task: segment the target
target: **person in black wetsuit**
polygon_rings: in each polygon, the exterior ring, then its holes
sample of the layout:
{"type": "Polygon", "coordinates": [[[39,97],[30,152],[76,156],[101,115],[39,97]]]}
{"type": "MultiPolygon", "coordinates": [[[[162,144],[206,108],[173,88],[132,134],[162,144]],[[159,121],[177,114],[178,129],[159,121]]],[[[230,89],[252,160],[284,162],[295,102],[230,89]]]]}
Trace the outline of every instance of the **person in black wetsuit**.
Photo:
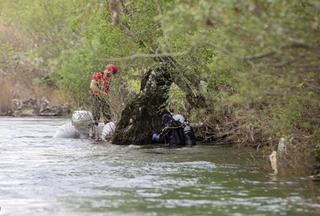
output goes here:
{"type": "Polygon", "coordinates": [[[184,146],[186,145],[191,146],[195,144],[195,137],[192,129],[188,124],[184,123],[182,123],[173,119],[172,115],[168,113],[169,114],[164,114],[162,117],[162,123],[164,127],[159,134],[157,133],[153,133],[152,140],[152,141],[157,142],[163,142],[171,147],[179,147],[184,146]]]}

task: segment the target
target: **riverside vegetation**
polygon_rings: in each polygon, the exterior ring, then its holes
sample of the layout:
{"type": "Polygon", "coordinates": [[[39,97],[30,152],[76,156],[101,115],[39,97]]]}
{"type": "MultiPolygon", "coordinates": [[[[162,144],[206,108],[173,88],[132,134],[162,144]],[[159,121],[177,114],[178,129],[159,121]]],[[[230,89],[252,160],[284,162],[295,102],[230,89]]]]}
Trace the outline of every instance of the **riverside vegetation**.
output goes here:
{"type": "Polygon", "coordinates": [[[320,3],[316,0],[284,0],[280,1],[248,0],[213,1],[209,0],[149,0],[112,0],[108,1],[94,0],[54,0],[1,0],[0,5],[0,70],[2,91],[0,97],[1,109],[9,109],[12,97],[25,97],[32,94],[38,97],[45,95],[55,101],[71,101],[74,107],[87,106],[89,100],[88,87],[92,72],[100,70],[108,63],[115,63],[121,70],[120,75],[113,80],[110,101],[114,111],[118,117],[132,97],[138,93],[141,80],[145,71],[164,61],[169,62],[172,82],[166,104],[167,108],[186,115],[193,122],[202,122],[203,126],[199,132],[204,141],[219,144],[230,143],[238,147],[253,147],[268,154],[276,147],[282,137],[286,145],[286,151],[282,158],[280,173],[286,171],[302,174],[309,174],[315,170],[320,159],[320,14],[320,3]]]}

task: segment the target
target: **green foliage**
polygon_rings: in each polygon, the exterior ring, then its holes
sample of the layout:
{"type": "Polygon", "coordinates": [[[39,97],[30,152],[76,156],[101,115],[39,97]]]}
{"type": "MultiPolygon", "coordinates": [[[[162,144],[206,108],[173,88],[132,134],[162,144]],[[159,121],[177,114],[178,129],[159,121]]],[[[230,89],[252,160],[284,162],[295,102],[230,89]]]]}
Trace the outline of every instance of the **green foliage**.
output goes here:
{"type": "Polygon", "coordinates": [[[170,89],[169,101],[169,105],[168,109],[173,112],[176,113],[181,113],[186,111],[187,107],[186,108],[185,97],[185,93],[179,89],[177,85],[173,84],[172,85],[170,89]]]}

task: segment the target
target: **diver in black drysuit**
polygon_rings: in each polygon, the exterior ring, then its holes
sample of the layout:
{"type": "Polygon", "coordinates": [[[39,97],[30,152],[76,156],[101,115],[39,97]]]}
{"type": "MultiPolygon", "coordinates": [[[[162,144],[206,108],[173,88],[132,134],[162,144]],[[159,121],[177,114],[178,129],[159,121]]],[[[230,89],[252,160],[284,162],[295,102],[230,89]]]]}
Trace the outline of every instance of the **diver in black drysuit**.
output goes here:
{"type": "Polygon", "coordinates": [[[178,121],[174,120],[171,114],[164,114],[162,117],[162,123],[164,127],[159,134],[157,133],[153,133],[152,137],[152,141],[155,142],[163,142],[169,145],[169,147],[191,146],[196,144],[196,141],[195,136],[193,130],[190,126],[190,125],[186,123],[182,123],[178,121]]]}

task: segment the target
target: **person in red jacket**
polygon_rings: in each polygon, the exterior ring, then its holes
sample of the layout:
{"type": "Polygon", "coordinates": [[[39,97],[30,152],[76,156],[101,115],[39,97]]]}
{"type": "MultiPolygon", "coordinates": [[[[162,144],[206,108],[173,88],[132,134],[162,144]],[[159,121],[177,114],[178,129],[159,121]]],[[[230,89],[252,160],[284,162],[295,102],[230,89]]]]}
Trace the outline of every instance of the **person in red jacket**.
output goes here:
{"type": "Polygon", "coordinates": [[[94,73],[90,84],[90,92],[92,100],[92,113],[94,118],[95,124],[96,125],[98,125],[100,119],[100,115],[102,112],[102,116],[105,124],[110,121],[111,121],[111,109],[108,100],[108,93],[109,93],[112,76],[118,72],[118,70],[116,66],[112,64],[108,64],[110,65],[107,65],[106,69],[96,73],[94,73]]]}

